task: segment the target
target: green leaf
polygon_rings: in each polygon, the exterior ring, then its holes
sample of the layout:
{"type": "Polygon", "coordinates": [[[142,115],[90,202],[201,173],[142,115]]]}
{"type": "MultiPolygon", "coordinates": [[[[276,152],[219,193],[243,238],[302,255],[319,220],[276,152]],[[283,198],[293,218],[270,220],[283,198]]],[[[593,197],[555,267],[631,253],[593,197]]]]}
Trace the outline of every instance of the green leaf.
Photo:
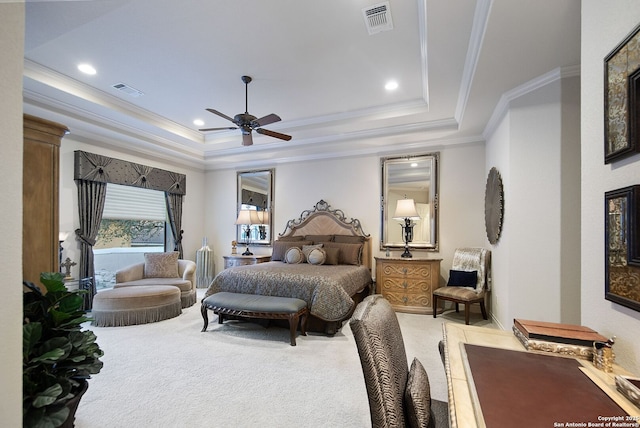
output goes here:
{"type": "Polygon", "coordinates": [[[23,359],[26,360],[32,349],[39,341],[42,335],[42,324],[39,322],[31,322],[33,323],[23,324],[23,359]]]}
{"type": "Polygon", "coordinates": [[[60,384],[56,384],[37,394],[33,400],[32,406],[39,408],[46,406],[55,402],[61,394],[62,394],[63,390],[60,384]]]}

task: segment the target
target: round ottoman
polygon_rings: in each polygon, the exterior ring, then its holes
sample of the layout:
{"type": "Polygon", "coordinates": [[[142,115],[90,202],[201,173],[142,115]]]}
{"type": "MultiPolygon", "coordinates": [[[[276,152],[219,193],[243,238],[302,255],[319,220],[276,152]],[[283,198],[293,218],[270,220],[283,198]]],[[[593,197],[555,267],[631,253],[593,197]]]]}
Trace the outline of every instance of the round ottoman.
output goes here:
{"type": "Polygon", "coordinates": [[[169,286],[132,286],[101,291],[94,295],[92,313],[92,324],[101,327],[134,325],[155,322],[175,317],[181,314],[181,293],[179,287],[169,286]]]}

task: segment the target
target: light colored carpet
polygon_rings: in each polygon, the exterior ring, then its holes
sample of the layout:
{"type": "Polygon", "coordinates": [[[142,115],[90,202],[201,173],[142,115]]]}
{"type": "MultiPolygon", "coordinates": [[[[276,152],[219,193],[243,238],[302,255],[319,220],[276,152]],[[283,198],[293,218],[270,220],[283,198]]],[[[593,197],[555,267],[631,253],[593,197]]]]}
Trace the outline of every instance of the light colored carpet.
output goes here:
{"type": "MultiPolygon", "coordinates": [[[[82,399],[76,415],[76,428],[155,427],[370,427],[370,421],[367,396],[356,346],[347,321],[339,333],[332,337],[311,333],[307,336],[298,336],[296,348],[289,346],[289,330],[276,327],[265,328],[259,324],[231,321],[219,326],[216,316],[209,312],[209,326],[207,332],[201,332],[202,322],[199,303],[205,290],[199,290],[198,303],[187,309],[177,318],[139,326],[91,328],[97,335],[97,341],[104,351],[104,369],[89,381],[89,390],[82,399]]],[[[446,379],[436,344],[442,337],[442,322],[464,322],[462,313],[451,312],[434,319],[430,316],[398,313],[409,363],[417,356],[428,371],[433,398],[443,401],[447,399],[446,379]]],[[[480,321],[480,315],[474,315],[475,325],[489,325],[488,321],[480,321]]]]}

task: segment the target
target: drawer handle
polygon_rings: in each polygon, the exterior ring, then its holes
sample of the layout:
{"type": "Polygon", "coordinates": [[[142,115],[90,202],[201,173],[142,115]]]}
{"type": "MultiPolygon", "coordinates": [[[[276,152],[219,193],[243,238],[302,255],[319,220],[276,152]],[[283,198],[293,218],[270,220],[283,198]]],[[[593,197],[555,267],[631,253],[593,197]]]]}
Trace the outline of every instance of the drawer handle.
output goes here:
{"type": "Polygon", "coordinates": [[[406,305],[408,301],[408,298],[405,296],[403,297],[403,301],[406,305]]]}
{"type": "Polygon", "coordinates": [[[408,271],[409,270],[405,267],[404,269],[403,267],[403,273],[406,275],[408,271]]]}
{"type": "Polygon", "coordinates": [[[404,288],[406,289],[408,286],[407,282],[406,281],[402,283],[403,287],[404,288]]]}

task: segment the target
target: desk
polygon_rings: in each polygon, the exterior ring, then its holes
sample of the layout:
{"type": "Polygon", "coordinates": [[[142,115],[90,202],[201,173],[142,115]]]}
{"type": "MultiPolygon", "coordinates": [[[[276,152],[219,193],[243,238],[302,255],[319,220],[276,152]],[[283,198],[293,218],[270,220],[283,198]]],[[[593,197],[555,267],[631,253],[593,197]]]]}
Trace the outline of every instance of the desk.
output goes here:
{"type": "MultiPolygon", "coordinates": [[[[475,390],[468,380],[466,362],[462,344],[468,344],[526,352],[512,332],[487,328],[448,323],[444,323],[443,328],[446,360],[445,369],[447,377],[448,397],[451,428],[462,428],[484,426],[484,421],[478,421],[476,417],[474,400],[475,390]]],[[[629,401],[616,391],[614,374],[630,374],[614,364],[614,373],[608,374],[594,368],[588,361],[584,361],[583,369],[587,375],[613,399],[631,416],[640,417],[640,410],[634,406],[629,401]]],[[[572,421],[557,421],[563,423],[572,421]]],[[[552,355],[545,352],[544,355],[552,355]]]]}

